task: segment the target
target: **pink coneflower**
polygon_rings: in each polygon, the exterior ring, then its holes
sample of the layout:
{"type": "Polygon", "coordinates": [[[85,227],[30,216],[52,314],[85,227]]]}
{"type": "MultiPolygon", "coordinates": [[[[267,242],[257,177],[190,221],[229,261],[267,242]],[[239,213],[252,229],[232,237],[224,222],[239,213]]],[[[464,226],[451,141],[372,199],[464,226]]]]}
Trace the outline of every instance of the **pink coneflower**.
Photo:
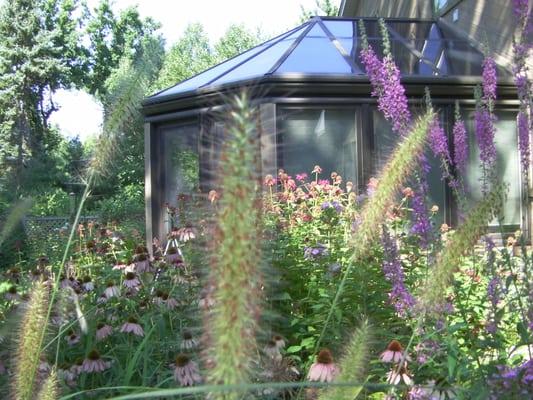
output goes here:
{"type": "Polygon", "coordinates": [[[88,292],[94,290],[94,286],[95,287],[90,276],[85,276],[82,281],[82,289],[88,292]]]}
{"type": "Polygon", "coordinates": [[[76,381],[77,374],[73,372],[72,368],[70,368],[66,365],[62,365],[58,368],[57,372],[59,379],[61,379],[64,383],[70,387],[72,387],[76,386],[76,381]]]}
{"type": "Polygon", "coordinates": [[[183,264],[183,260],[177,249],[174,247],[170,247],[168,250],[167,254],[165,256],[165,261],[170,264],[180,266],[184,265],[183,264]]]}
{"type": "Polygon", "coordinates": [[[146,254],[138,254],[135,261],[134,260],[135,270],[139,274],[147,272],[151,272],[151,268],[150,263],[146,254]]]}
{"type": "Polygon", "coordinates": [[[178,229],[178,239],[182,242],[186,242],[188,241],[196,238],[196,233],[194,228],[189,224],[188,223],[185,227],[178,229]]]}
{"type": "Polygon", "coordinates": [[[273,186],[276,184],[276,180],[273,176],[269,174],[270,175],[266,175],[263,181],[263,184],[266,186],[272,187],[273,186]]]}
{"type": "Polygon", "coordinates": [[[167,308],[171,310],[177,307],[178,305],[178,304],[177,300],[171,297],[166,293],[164,293],[162,297],[163,303],[167,308]]]}
{"type": "Polygon", "coordinates": [[[144,331],[141,325],[139,325],[136,318],[132,317],[130,317],[127,322],[124,323],[120,329],[120,332],[127,333],[132,333],[135,335],[140,336],[144,336],[144,331]]]}
{"type": "Polygon", "coordinates": [[[141,284],[139,280],[134,272],[127,272],[124,279],[123,284],[126,288],[133,289],[137,289],[140,285],[141,284]]]}
{"type": "Polygon", "coordinates": [[[114,265],[112,269],[115,270],[121,270],[121,271],[125,270],[128,266],[129,263],[127,261],[121,260],[114,265]]]}
{"type": "Polygon", "coordinates": [[[69,346],[72,346],[78,343],[81,339],[80,335],[76,334],[75,332],[71,330],[65,338],[66,341],[69,346]]]}
{"type": "Polygon", "coordinates": [[[322,169],[319,165],[315,165],[312,171],[311,172],[311,173],[316,174],[320,174],[322,173],[322,169]]]}
{"type": "MultiPolygon", "coordinates": [[[[403,348],[399,341],[393,339],[388,345],[386,349],[380,356],[381,362],[392,363],[399,363],[403,356],[403,348]]],[[[406,356],[406,360],[410,360],[408,356],[406,356]]]]}
{"type": "Polygon", "coordinates": [[[16,286],[10,286],[8,290],[5,295],[5,299],[9,301],[13,301],[18,300],[20,299],[20,295],[18,294],[16,286]]]}
{"type": "Polygon", "coordinates": [[[102,304],[106,303],[108,299],[105,293],[102,293],[97,299],[97,304],[102,304]]]}
{"type": "Polygon", "coordinates": [[[185,354],[179,354],[176,358],[174,366],[174,377],[176,381],[182,386],[192,386],[196,383],[201,383],[202,379],[199,373],[198,365],[193,361],[185,354]]]}
{"type": "Polygon", "coordinates": [[[311,365],[307,378],[311,381],[327,382],[331,382],[338,375],[339,371],[336,365],[334,364],[333,359],[331,352],[327,349],[322,349],[318,354],[316,362],[311,365]]]}
{"type": "Polygon", "coordinates": [[[110,367],[111,363],[103,360],[100,356],[99,352],[93,349],[88,355],[86,359],[84,359],[81,368],[81,372],[91,373],[96,372],[102,372],[110,367]]]}
{"type": "Polygon", "coordinates": [[[103,340],[112,334],[112,327],[102,322],[97,323],[96,337],[97,341],[99,341],[103,340]]]}
{"type": "Polygon", "coordinates": [[[163,303],[163,295],[166,294],[162,291],[158,289],[158,291],[157,289],[154,297],[153,300],[152,300],[154,304],[158,305],[162,305],[163,303]]]}
{"type": "Polygon", "coordinates": [[[115,285],[113,281],[109,281],[106,285],[106,289],[105,289],[104,293],[107,299],[108,299],[115,296],[120,296],[120,289],[115,285]]]}
{"type": "Polygon", "coordinates": [[[36,282],[34,281],[39,281],[43,278],[43,274],[40,269],[36,268],[37,269],[33,269],[30,273],[30,277],[31,281],[36,282]]]}
{"type": "Polygon", "coordinates": [[[406,367],[402,366],[399,370],[397,368],[393,368],[392,370],[387,373],[387,383],[394,385],[398,385],[402,380],[406,385],[411,385],[414,383],[413,382],[406,367]]]}
{"type": "Polygon", "coordinates": [[[187,330],[184,330],[182,334],[182,341],[180,345],[181,350],[191,350],[197,348],[198,344],[198,342],[193,336],[191,332],[187,330]]]}
{"type": "Polygon", "coordinates": [[[278,335],[274,335],[272,338],[272,339],[275,343],[277,348],[280,350],[284,349],[286,344],[282,336],[278,335]]]}
{"type": "Polygon", "coordinates": [[[278,362],[282,360],[282,356],[279,349],[276,344],[277,343],[273,340],[269,340],[265,346],[263,350],[263,351],[268,358],[274,361],[278,362]]]}

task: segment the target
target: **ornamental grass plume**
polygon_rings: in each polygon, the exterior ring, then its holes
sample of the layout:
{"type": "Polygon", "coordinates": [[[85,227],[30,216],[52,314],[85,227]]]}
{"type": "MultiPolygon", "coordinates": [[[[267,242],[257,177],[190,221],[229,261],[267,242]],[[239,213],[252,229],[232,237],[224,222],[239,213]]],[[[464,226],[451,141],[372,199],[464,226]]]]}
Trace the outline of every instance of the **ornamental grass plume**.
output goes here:
{"type": "MultiPolygon", "coordinates": [[[[255,139],[255,127],[254,110],[250,107],[249,98],[245,95],[235,98],[229,124],[228,135],[221,158],[221,185],[224,189],[224,194],[220,200],[210,278],[210,283],[214,288],[213,294],[214,302],[211,312],[207,315],[207,356],[213,365],[208,373],[207,380],[214,384],[241,384],[251,381],[251,359],[257,351],[254,334],[256,329],[259,312],[260,284],[260,273],[258,267],[260,241],[259,237],[260,209],[257,190],[260,186],[258,179],[256,159],[258,148],[255,139]]],[[[220,395],[226,398],[238,398],[237,393],[220,395]]]]}
{"type": "Polygon", "coordinates": [[[354,260],[358,259],[367,253],[383,222],[386,215],[386,211],[393,203],[396,195],[405,184],[411,174],[418,165],[420,156],[423,152],[430,123],[435,117],[435,113],[428,112],[420,118],[408,134],[399,144],[381,173],[378,185],[373,196],[368,199],[361,212],[361,222],[353,237],[352,242],[354,249],[354,260]]]}
{"type": "Polygon", "coordinates": [[[49,375],[44,382],[39,391],[37,395],[36,400],[57,400],[59,397],[59,392],[57,374],[53,368],[49,375]]]}
{"type": "Polygon", "coordinates": [[[16,361],[14,377],[13,376],[12,398],[16,400],[29,400],[33,398],[35,389],[37,384],[36,380],[37,370],[40,362],[41,354],[41,347],[47,325],[48,303],[48,288],[41,283],[34,283],[26,310],[22,318],[20,328],[16,350],[16,361]]]}
{"type": "MultiPolygon", "coordinates": [[[[366,381],[365,370],[368,361],[370,349],[369,343],[371,339],[370,335],[370,327],[367,320],[363,320],[360,325],[353,334],[342,358],[339,364],[340,372],[334,381],[337,383],[357,383],[366,381]]],[[[353,386],[337,386],[322,392],[318,400],[348,400],[355,399],[363,389],[363,385],[355,385],[353,386]]]]}
{"type": "Polygon", "coordinates": [[[487,229],[488,224],[493,217],[497,215],[503,205],[504,189],[503,185],[495,185],[489,193],[474,207],[470,211],[464,221],[450,238],[445,247],[437,258],[436,264],[431,271],[431,276],[423,287],[420,298],[420,302],[423,310],[430,313],[438,308],[444,302],[446,289],[450,283],[462,257],[467,251],[473,248],[487,229]]]}

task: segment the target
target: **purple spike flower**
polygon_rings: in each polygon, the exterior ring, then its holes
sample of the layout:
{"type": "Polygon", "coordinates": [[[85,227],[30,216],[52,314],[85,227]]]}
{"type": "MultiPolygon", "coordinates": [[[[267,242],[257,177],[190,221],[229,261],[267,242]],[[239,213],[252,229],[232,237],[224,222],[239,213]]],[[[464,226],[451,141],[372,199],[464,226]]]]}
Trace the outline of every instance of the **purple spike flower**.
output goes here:
{"type": "Polygon", "coordinates": [[[446,134],[440,124],[438,117],[433,119],[430,125],[428,139],[429,137],[429,145],[435,156],[439,158],[448,163],[451,163],[451,158],[449,153],[448,144],[448,140],[446,134]]]}
{"type": "Polygon", "coordinates": [[[497,80],[496,64],[492,57],[486,57],[483,62],[482,67],[483,67],[482,76],[483,100],[488,104],[490,109],[492,105],[496,98],[497,80]]]}
{"type": "Polygon", "coordinates": [[[416,302],[414,297],[409,292],[405,285],[403,268],[398,255],[398,250],[396,242],[391,236],[387,229],[384,226],[382,237],[382,241],[384,252],[384,258],[382,266],[385,277],[392,285],[392,289],[389,295],[389,299],[392,305],[393,304],[398,315],[402,317],[407,315],[409,311],[413,308],[416,302]]]}
{"type": "Polygon", "coordinates": [[[466,171],[469,150],[468,149],[468,141],[466,129],[463,120],[457,119],[454,124],[453,131],[454,153],[454,164],[460,174],[464,175],[466,171]]]}
{"type": "Polygon", "coordinates": [[[412,200],[412,224],[410,232],[413,234],[418,235],[420,239],[420,244],[423,249],[426,249],[430,241],[431,229],[431,225],[425,200],[425,196],[427,191],[427,182],[421,182],[418,190],[415,191],[412,200]]]}
{"type": "Polygon", "coordinates": [[[378,108],[384,115],[386,119],[392,123],[393,131],[403,136],[407,133],[408,127],[410,123],[411,115],[409,110],[404,88],[400,81],[400,72],[391,55],[386,55],[381,62],[373,49],[370,45],[361,51],[361,60],[364,65],[372,87],[372,91],[371,95],[378,98],[378,108]]]}
{"type": "Polygon", "coordinates": [[[521,110],[518,115],[518,133],[519,141],[520,157],[523,171],[527,172],[529,168],[530,158],[530,145],[529,140],[530,134],[529,123],[527,115],[521,110]]]}

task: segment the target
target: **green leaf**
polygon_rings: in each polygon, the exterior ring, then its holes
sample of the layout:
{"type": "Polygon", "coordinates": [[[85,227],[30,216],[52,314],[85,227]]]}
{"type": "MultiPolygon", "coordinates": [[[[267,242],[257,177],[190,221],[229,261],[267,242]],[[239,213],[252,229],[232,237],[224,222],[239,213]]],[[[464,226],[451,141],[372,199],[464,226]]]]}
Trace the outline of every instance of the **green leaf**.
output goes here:
{"type": "Polygon", "coordinates": [[[298,352],[302,349],[302,346],[291,346],[287,348],[286,352],[290,354],[298,352]]]}

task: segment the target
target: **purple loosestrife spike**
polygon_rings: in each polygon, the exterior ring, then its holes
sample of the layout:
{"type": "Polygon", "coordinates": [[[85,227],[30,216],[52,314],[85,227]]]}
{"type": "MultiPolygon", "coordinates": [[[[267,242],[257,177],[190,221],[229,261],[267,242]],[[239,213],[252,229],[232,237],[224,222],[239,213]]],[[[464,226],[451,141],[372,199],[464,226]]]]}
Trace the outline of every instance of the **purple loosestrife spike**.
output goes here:
{"type": "MultiPolygon", "coordinates": [[[[371,95],[378,98],[378,108],[384,115],[387,120],[392,123],[393,131],[403,136],[407,133],[411,120],[411,115],[409,110],[404,88],[400,81],[400,72],[394,61],[390,52],[380,61],[373,48],[365,41],[360,54],[361,60],[364,65],[372,87],[372,91],[371,95]]],[[[364,26],[360,23],[360,30],[364,33],[364,26]]]]}
{"type": "Polygon", "coordinates": [[[398,250],[395,238],[392,237],[386,226],[383,226],[382,242],[384,253],[384,258],[382,267],[386,280],[391,283],[392,289],[389,295],[389,301],[394,307],[397,313],[401,317],[406,317],[410,312],[415,304],[415,300],[405,285],[403,268],[398,254],[398,250]]]}
{"type": "Polygon", "coordinates": [[[520,158],[522,167],[522,171],[526,174],[529,169],[530,161],[530,126],[527,115],[521,110],[518,114],[518,122],[517,120],[519,142],[520,158]]]}
{"type": "Polygon", "coordinates": [[[483,99],[487,106],[492,113],[494,102],[496,100],[497,80],[496,64],[492,57],[486,57],[483,62],[482,67],[483,67],[482,74],[483,99]]]}
{"type": "MultiPolygon", "coordinates": [[[[258,148],[254,138],[255,126],[254,111],[251,107],[247,95],[235,99],[228,134],[221,160],[221,185],[224,189],[224,194],[220,201],[217,219],[217,229],[210,281],[214,287],[212,312],[207,316],[208,347],[207,355],[212,361],[212,367],[208,374],[208,382],[215,384],[243,384],[251,381],[251,360],[257,350],[254,335],[260,310],[260,273],[258,268],[260,235],[260,208],[256,191],[259,186],[256,174],[256,153],[258,148]]],[[[240,398],[237,393],[222,396],[227,399],[240,398]]]]}
{"type": "Polygon", "coordinates": [[[464,175],[466,173],[466,169],[467,165],[469,152],[468,143],[468,139],[466,129],[464,123],[461,118],[460,111],[458,102],[456,104],[455,119],[453,129],[454,157],[453,162],[456,168],[460,175],[464,175]]]}

